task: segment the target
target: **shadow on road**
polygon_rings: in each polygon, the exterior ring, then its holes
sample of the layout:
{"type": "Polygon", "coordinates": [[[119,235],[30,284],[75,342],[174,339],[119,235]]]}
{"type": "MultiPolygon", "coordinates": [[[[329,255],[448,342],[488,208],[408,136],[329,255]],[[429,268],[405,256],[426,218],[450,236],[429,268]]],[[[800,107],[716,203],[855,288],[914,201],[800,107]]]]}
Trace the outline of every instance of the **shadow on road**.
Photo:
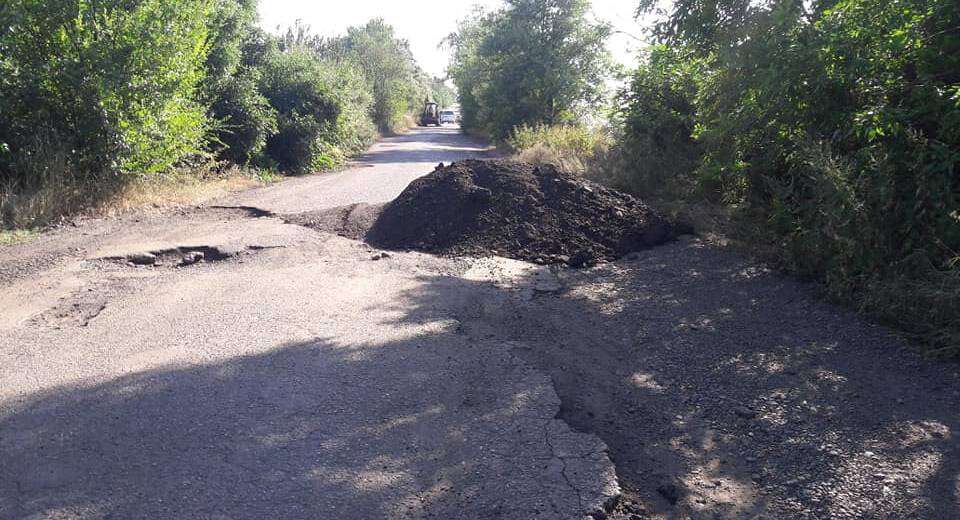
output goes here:
{"type": "Polygon", "coordinates": [[[510,339],[523,359],[550,375],[562,402],[560,417],[579,431],[594,433],[606,442],[627,496],[643,505],[634,511],[697,518],[811,517],[960,519],[960,383],[955,366],[925,360],[881,328],[869,325],[853,313],[818,300],[809,286],[767,271],[734,255],[695,243],[677,243],[643,252],[639,261],[617,263],[599,270],[566,271],[562,295],[494,292],[490,285],[452,277],[431,279],[410,297],[413,320],[434,301],[461,300],[464,326],[472,338],[510,339]]]}
{"type": "Polygon", "coordinates": [[[377,144],[374,148],[358,158],[357,162],[364,164],[432,163],[443,162],[447,163],[462,159],[465,154],[493,152],[491,148],[462,133],[459,127],[447,127],[411,129],[408,133],[392,137],[377,144]]]}
{"type": "Polygon", "coordinates": [[[744,516],[879,517],[950,519],[960,518],[960,419],[956,410],[960,384],[949,366],[922,360],[882,330],[813,297],[809,287],[762,270],[726,253],[694,243],[678,243],[643,252],[640,259],[598,269],[564,272],[562,294],[526,294],[458,277],[431,277],[397,305],[404,322],[427,323],[437,319],[435,301],[450,302],[458,325],[400,342],[348,347],[331,338],[285,346],[266,353],[201,367],[175,367],[131,376],[93,387],[71,387],[33,397],[0,415],[0,458],[3,462],[0,516],[60,515],[171,518],[371,518],[402,517],[473,518],[529,517],[510,509],[514,499],[477,503],[484,486],[505,486],[496,496],[528,498],[544,491],[512,486],[502,477],[545,468],[519,468],[481,442],[493,428],[539,413],[522,403],[537,401],[492,378],[502,369],[477,359],[490,345],[510,342],[518,355],[551,377],[562,402],[561,417],[580,431],[595,433],[606,442],[637,513],[658,512],[697,518],[736,518],[744,516]],[[665,485],[675,485],[677,505],[670,505],[665,485]],[[472,483],[452,490],[451,481],[472,483]]]}
{"type": "MultiPolygon", "coordinates": [[[[500,445],[491,433],[504,425],[527,429],[522,417],[551,421],[554,414],[534,389],[504,377],[496,360],[465,362],[450,340],[455,330],[382,345],[345,346],[329,339],[284,346],[266,353],[207,366],[177,367],[137,374],[92,387],[70,387],[34,397],[0,414],[0,517],[5,518],[398,518],[500,518],[524,500],[523,518],[554,518],[549,508],[559,506],[532,497],[548,496],[549,479],[501,479],[505,476],[547,471],[536,464],[549,464],[549,455],[517,457],[523,446],[500,445]],[[496,391],[485,377],[500,377],[496,391]]],[[[528,433],[509,432],[522,443],[542,443],[543,425],[539,422],[528,433]]]]}

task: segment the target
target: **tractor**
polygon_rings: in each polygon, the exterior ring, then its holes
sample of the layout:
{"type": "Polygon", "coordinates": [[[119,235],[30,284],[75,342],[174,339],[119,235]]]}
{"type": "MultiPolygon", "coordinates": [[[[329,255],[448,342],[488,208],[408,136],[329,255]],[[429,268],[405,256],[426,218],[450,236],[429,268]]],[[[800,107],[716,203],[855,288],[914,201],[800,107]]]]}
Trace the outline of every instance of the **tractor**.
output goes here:
{"type": "Polygon", "coordinates": [[[437,103],[426,100],[424,109],[419,119],[418,124],[420,126],[428,126],[432,125],[441,126],[440,114],[439,107],[437,103]]]}

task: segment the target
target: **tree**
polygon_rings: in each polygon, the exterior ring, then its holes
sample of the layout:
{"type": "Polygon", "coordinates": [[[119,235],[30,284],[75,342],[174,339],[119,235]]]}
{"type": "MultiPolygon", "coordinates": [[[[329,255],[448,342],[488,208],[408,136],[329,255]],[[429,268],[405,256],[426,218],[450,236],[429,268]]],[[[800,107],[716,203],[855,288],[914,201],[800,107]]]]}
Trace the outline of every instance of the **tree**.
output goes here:
{"type": "Polygon", "coordinates": [[[161,0],[82,2],[67,0],[7,0],[0,8],[0,140],[9,150],[0,166],[0,178],[31,184],[28,166],[40,157],[62,153],[75,176],[105,179],[119,173],[156,173],[203,149],[208,122],[197,92],[204,75],[210,0],[161,0]]]}
{"type": "Polygon", "coordinates": [[[489,14],[477,13],[447,40],[454,49],[450,72],[460,93],[465,124],[499,139],[507,137],[515,126],[543,124],[552,125],[574,122],[601,100],[610,62],[604,43],[612,30],[608,25],[590,21],[587,16],[589,5],[588,0],[508,0],[506,8],[489,14]]]}

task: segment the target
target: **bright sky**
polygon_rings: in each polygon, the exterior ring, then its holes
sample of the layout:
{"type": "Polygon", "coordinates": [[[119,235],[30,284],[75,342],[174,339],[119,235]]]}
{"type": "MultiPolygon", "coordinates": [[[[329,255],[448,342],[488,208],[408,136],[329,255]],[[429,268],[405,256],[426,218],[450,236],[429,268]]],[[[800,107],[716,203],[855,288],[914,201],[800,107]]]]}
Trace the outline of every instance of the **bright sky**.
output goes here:
{"type": "MultiPolygon", "coordinates": [[[[258,4],[263,29],[274,32],[278,26],[284,29],[299,19],[311,27],[314,33],[326,36],[342,35],[349,26],[365,24],[371,18],[380,17],[393,26],[400,37],[408,40],[418,62],[429,73],[443,78],[448,61],[448,50],[437,48],[442,39],[456,29],[457,21],[466,17],[476,4],[488,8],[495,8],[502,5],[502,0],[343,0],[344,3],[312,0],[264,0],[258,4]]],[[[593,10],[596,18],[610,22],[616,31],[622,31],[638,37],[642,36],[641,24],[633,19],[638,0],[593,0],[593,10]]],[[[634,53],[642,44],[629,36],[617,33],[608,44],[615,58],[623,64],[632,65],[634,53]]]]}

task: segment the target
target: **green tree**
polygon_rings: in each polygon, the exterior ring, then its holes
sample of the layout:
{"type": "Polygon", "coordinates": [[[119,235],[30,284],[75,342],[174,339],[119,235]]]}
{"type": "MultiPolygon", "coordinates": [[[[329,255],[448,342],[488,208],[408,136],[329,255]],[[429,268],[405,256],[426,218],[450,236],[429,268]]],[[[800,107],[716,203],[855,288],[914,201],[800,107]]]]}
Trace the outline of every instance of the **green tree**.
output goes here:
{"type": "MultiPolygon", "coordinates": [[[[207,54],[207,17],[211,8],[210,0],[143,0],[133,3],[115,0],[94,3],[64,0],[8,0],[0,11],[0,139],[9,149],[0,174],[10,180],[24,176],[22,166],[32,156],[55,149],[62,150],[76,175],[98,177],[117,172],[156,173],[203,149],[208,122],[196,92],[204,76],[204,64],[207,54]]],[[[20,183],[31,183],[31,179],[19,178],[20,183]]]]}
{"type": "Polygon", "coordinates": [[[411,111],[422,99],[424,92],[419,81],[420,72],[406,41],[397,38],[392,27],[381,19],[375,19],[360,27],[351,27],[342,43],[342,47],[346,58],[361,69],[370,86],[374,98],[373,119],[382,131],[389,131],[402,125],[404,115],[411,111]]]}
{"type": "Polygon", "coordinates": [[[610,64],[605,42],[611,31],[607,24],[591,22],[587,16],[590,3],[586,0],[508,0],[505,9],[488,14],[478,13],[448,39],[454,50],[450,73],[460,93],[465,125],[500,139],[507,137],[515,126],[543,124],[551,125],[575,122],[581,115],[595,107],[602,98],[604,83],[610,64]]]}

